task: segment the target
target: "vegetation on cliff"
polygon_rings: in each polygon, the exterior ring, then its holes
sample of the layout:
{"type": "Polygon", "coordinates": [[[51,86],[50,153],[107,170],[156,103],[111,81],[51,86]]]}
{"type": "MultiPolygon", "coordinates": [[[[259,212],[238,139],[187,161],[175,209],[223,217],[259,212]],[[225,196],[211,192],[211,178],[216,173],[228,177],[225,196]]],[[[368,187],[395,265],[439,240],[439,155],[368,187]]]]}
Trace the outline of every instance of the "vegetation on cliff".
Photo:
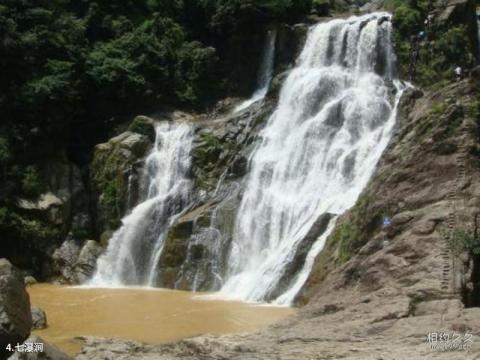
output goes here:
{"type": "MultiPolygon", "coordinates": [[[[20,185],[35,173],[35,169],[26,167],[66,143],[70,145],[71,155],[79,162],[85,161],[76,149],[82,146],[81,142],[96,143],[114,123],[140,111],[156,110],[164,104],[195,106],[215,98],[218,93],[236,87],[236,80],[254,77],[257,64],[245,60],[250,51],[258,52],[259,39],[255,39],[255,29],[261,28],[266,21],[293,20],[306,13],[311,5],[309,1],[272,0],[256,1],[169,1],[149,0],[140,2],[98,1],[5,1],[0,7],[1,46],[1,85],[0,112],[3,122],[0,131],[0,160],[2,164],[2,192],[9,194],[18,193],[34,196],[40,190],[35,186],[23,189],[20,185]],[[229,76],[233,67],[238,78],[229,76]],[[14,168],[11,163],[16,163],[20,168],[14,168]],[[242,52],[246,52],[245,56],[237,56],[242,52]]],[[[249,90],[250,83],[240,80],[240,87],[249,90]]]]}
{"type": "Polygon", "coordinates": [[[467,1],[459,2],[451,13],[447,8],[434,6],[434,2],[430,0],[412,0],[408,1],[398,0],[386,0],[385,8],[394,14],[395,37],[394,41],[399,62],[399,69],[403,79],[412,78],[416,83],[425,87],[434,85],[441,87],[447,81],[455,79],[454,69],[459,66],[465,69],[472,67],[475,63],[475,50],[478,45],[477,34],[471,21],[475,21],[473,14],[475,8],[474,1],[467,1]],[[418,45],[418,54],[413,61],[415,49],[418,45]],[[414,67],[411,62],[415,62],[414,67]]]}

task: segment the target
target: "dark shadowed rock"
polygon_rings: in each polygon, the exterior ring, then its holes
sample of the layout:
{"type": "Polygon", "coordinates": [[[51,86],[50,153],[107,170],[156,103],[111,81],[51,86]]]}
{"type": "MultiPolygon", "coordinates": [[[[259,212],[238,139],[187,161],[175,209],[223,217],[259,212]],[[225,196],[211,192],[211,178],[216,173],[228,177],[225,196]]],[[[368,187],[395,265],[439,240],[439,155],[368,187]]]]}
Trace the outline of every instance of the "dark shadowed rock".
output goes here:
{"type": "Polygon", "coordinates": [[[275,62],[276,66],[275,70],[275,74],[278,74],[291,67],[295,60],[302,50],[308,30],[308,25],[306,24],[287,25],[283,24],[278,26],[277,31],[277,36],[275,56],[275,62]]]}
{"type": "Polygon", "coordinates": [[[52,274],[52,247],[58,247],[60,242],[70,231],[76,238],[85,238],[89,236],[92,230],[92,223],[89,210],[90,203],[89,190],[85,185],[85,172],[70,161],[66,154],[60,152],[56,156],[38,164],[38,171],[40,188],[38,196],[17,198],[16,204],[18,213],[22,220],[17,223],[18,230],[30,234],[24,241],[17,241],[19,236],[5,237],[9,244],[4,244],[5,252],[1,255],[10,259],[23,269],[27,269],[42,279],[51,278],[52,274]]]}
{"type": "Polygon", "coordinates": [[[11,265],[9,261],[5,259],[0,259],[0,358],[2,358],[8,353],[5,347],[9,344],[14,344],[23,342],[29,335],[32,324],[29,296],[26,291],[23,277],[17,269],[11,265]]]}

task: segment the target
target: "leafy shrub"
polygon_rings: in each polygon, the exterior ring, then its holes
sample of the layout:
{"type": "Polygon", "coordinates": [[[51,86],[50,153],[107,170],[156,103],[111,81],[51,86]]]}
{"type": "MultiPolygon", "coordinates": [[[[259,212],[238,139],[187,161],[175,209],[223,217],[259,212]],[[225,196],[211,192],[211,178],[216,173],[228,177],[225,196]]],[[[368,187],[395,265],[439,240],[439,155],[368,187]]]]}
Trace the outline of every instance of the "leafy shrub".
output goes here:
{"type": "Polygon", "coordinates": [[[213,90],[215,68],[218,62],[218,58],[215,49],[211,47],[203,47],[201,43],[195,42],[184,43],[177,53],[177,59],[175,65],[175,71],[174,75],[176,87],[175,94],[182,102],[194,102],[205,97],[205,93],[211,93],[213,90]]]}
{"type": "Polygon", "coordinates": [[[401,4],[395,11],[393,21],[394,26],[396,31],[404,38],[409,36],[416,35],[421,28],[422,24],[422,17],[420,11],[416,9],[412,8],[405,4],[401,4]]]}
{"type": "Polygon", "coordinates": [[[324,16],[328,15],[330,9],[331,3],[331,1],[329,0],[313,0],[312,5],[312,7],[319,15],[324,16]]]}
{"type": "Polygon", "coordinates": [[[12,157],[12,156],[7,139],[3,137],[0,137],[0,163],[6,164],[5,163],[9,162],[12,157]]]}
{"type": "Polygon", "coordinates": [[[446,233],[447,241],[449,247],[453,253],[453,254],[458,256],[464,252],[466,252],[474,256],[480,256],[480,236],[473,231],[469,229],[463,228],[455,228],[455,229],[446,233]]]}
{"type": "Polygon", "coordinates": [[[336,228],[334,232],[331,236],[332,243],[337,244],[339,250],[337,260],[340,264],[342,264],[349,260],[353,254],[353,251],[357,248],[356,244],[360,243],[361,234],[359,228],[352,222],[347,220],[343,222],[338,226],[336,228]]]}
{"type": "Polygon", "coordinates": [[[379,227],[385,214],[390,213],[389,209],[377,207],[372,201],[368,194],[362,194],[357,201],[356,205],[350,210],[344,218],[340,220],[328,240],[330,244],[335,245],[338,250],[338,255],[336,261],[340,264],[347,262],[360,248],[366,244],[373,234],[379,227]]]}
{"type": "Polygon", "coordinates": [[[33,166],[27,166],[24,171],[23,175],[22,184],[22,189],[25,195],[32,197],[38,196],[40,194],[42,186],[40,177],[37,169],[33,166]]]}
{"type": "Polygon", "coordinates": [[[308,13],[312,4],[312,0],[200,0],[199,5],[211,20],[209,26],[217,31],[234,30],[240,28],[246,23],[252,24],[255,21],[270,19],[287,19],[290,21],[294,21],[303,14],[308,13]]]}

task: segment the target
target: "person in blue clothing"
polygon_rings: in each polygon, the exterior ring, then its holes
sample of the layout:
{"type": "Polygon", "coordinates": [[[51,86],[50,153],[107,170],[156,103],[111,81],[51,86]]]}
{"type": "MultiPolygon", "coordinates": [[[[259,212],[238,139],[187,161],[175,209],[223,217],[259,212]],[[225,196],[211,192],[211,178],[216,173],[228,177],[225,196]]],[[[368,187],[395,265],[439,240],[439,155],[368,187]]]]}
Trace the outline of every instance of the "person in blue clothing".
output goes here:
{"type": "Polygon", "coordinates": [[[390,226],[392,222],[391,218],[387,216],[386,215],[383,219],[383,228],[386,228],[390,226]]]}

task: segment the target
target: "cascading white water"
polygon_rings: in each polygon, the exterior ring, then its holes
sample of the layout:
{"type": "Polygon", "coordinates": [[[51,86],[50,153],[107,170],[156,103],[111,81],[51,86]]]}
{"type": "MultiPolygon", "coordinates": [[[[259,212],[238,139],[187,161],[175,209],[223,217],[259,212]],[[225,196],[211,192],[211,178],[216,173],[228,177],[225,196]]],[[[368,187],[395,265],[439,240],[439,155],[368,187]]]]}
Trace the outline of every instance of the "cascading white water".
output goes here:
{"type": "Polygon", "coordinates": [[[96,272],[88,285],[95,286],[113,286],[138,285],[151,286],[155,285],[157,264],[162,250],[165,236],[170,224],[186,207],[189,201],[191,183],[186,176],[190,166],[190,154],[193,136],[190,126],[186,124],[174,124],[165,122],[160,124],[156,128],[156,138],[154,146],[145,163],[145,201],[136,206],[129,215],[123,219],[121,228],[115,232],[109,243],[107,250],[98,260],[96,272]]]}
{"type": "Polygon", "coordinates": [[[238,112],[245,109],[249,107],[253,104],[265,98],[268,92],[273,75],[274,65],[275,50],[276,34],[276,30],[270,30],[267,34],[266,44],[260,68],[258,73],[257,88],[251,98],[245,101],[239,105],[234,109],[234,112],[238,112]]]}
{"type": "Polygon", "coordinates": [[[477,50],[479,58],[480,58],[480,9],[477,8],[476,12],[477,24],[477,44],[478,48],[477,50]]]}
{"type": "Polygon", "coordinates": [[[310,30],[304,49],[282,88],[278,106],[261,135],[261,140],[250,159],[250,172],[246,181],[245,191],[238,213],[228,261],[227,279],[220,292],[226,296],[253,301],[272,300],[280,304],[289,304],[303,285],[313,264],[313,260],[321,249],[328,234],[333,228],[333,221],[310,249],[299,272],[287,275],[291,278],[287,288],[277,294],[279,283],[306,235],[322,214],[341,214],[354,205],[359,195],[366,185],[391,137],[396,119],[396,109],[404,86],[395,79],[395,59],[391,44],[391,16],[386,13],[374,13],[365,16],[339,19],[318,25],[310,30]]]}

